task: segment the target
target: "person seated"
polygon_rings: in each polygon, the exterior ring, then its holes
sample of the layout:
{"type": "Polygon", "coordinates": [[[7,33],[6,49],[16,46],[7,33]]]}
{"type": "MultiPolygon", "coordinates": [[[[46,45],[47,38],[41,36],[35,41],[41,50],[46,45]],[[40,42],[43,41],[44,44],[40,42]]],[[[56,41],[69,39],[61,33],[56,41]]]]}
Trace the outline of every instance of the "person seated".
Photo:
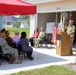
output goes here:
{"type": "Polygon", "coordinates": [[[21,35],[20,42],[22,50],[26,52],[27,58],[30,58],[28,59],[33,60],[32,54],[33,50],[33,48],[29,46],[29,42],[27,38],[25,37],[27,36],[26,32],[22,32],[21,35]]]}
{"type": "Polygon", "coordinates": [[[18,42],[20,42],[19,32],[17,31],[15,31],[15,35],[12,39],[16,44],[16,46],[18,42]]]}
{"type": "Polygon", "coordinates": [[[31,46],[34,46],[34,41],[33,40],[35,37],[38,38],[39,32],[37,27],[34,31],[33,35],[32,36],[29,40],[31,44],[31,46]]]}
{"type": "Polygon", "coordinates": [[[2,33],[6,33],[6,29],[2,29],[1,32],[2,33]]]}
{"type": "Polygon", "coordinates": [[[12,47],[13,40],[12,39],[10,36],[10,32],[8,31],[6,31],[6,33],[5,37],[4,37],[8,44],[8,45],[12,47]]]}
{"type": "Polygon", "coordinates": [[[44,41],[45,37],[45,32],[42,26],[41,29],[41,30],[39,34],[38,38],[35,39],[36,46],[39,47],[39,43],[43,41],[44,41]]]}
{"type": "Polygon", "coordinates": [[[4,33],[2,35],[4,36],[3,39],[6,35],[6,29],[2,29],[1,32],[2,33],[4,33]]]}
{"type": "Polygon", "coordinates": [[[6,41],[3,37],[3,33],[0,33],[0,45],[2,49],[4,55],[5,54],[11,54],[14,58],[13,63],[18,64],[22,62],[19,60],[18,51],[17,49],[10,47],[6,41]]]}

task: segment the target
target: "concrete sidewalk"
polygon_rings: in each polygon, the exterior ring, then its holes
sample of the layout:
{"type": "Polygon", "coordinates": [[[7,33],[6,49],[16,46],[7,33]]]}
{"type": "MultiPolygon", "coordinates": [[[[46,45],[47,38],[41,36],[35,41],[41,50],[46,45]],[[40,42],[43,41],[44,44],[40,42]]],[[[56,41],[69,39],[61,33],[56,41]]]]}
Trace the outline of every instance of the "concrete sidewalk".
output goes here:
{"type": "Polygon", "coordinates": [[[0,67],[0,75],[10,74],[13,73],[21,71],[29,70],[39,68],[48,66],[53,65],[60,65],[70,63],[75,62],[76,54],[76,48],[73,48],[73,55],[71,56],[60,56],[56,54],[56,49],[50,48],[51,49],[41,48],[36,49],[36,50],[35,52],[35,47],[34,50],[33,54],[34,60],[31,61],[27,59],[23,59],[22,63],[20,64],[9,64],[5,61],[3,61],[2,65],[0,67]],[[36,60],[35,58],[36,56],[36,60]]]}

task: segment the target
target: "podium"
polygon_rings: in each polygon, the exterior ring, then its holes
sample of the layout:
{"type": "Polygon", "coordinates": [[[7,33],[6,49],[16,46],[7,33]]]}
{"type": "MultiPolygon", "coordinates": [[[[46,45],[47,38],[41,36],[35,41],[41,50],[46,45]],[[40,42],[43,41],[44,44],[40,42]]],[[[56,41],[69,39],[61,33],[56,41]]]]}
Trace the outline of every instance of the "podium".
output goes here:
{"type": "Polygon", "coordinates": [[[57,41],[56,50],[56,54],[57,54],[61,56],[67,56],[71,55],[71,51],[70,48],[71,50],[70,45],[70,36],[65,32],[61,32],[57,31],[57,41]]]}

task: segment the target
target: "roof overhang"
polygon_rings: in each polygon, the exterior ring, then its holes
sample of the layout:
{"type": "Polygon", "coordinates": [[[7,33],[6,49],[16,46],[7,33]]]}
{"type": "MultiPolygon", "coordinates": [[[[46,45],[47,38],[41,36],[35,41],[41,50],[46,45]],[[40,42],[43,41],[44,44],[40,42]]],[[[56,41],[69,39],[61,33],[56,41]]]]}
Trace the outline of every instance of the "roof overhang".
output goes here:
{"type": "Polygon", "coordinates": [[[54,2],[63,1],[67,1],[65,0],[21,0],[24,1],[34,4],[41,4],[50,2],[54,2]]]}

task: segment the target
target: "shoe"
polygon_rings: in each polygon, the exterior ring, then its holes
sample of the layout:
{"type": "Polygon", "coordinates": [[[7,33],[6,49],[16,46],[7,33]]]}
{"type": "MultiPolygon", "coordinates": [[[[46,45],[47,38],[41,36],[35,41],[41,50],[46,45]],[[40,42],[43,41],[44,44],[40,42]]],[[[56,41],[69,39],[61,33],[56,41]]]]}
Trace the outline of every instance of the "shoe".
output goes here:
{"type": "Polygon", "coordinates": [[[38,43],[36,47],[39,48],[40,47],[38,43]]]}
{"type": "Polygon", "coordinates": [[[33,46],[33,48],[36,48],[36,46],[33,46]]]}
{"type": "Polygon", "coordinates": [[[36,46],[31,46],[34,48],[36,46]]]}
{"type": "Polygon", "coordinates": [[[30,46],[34,47],[34,45],[32,45],[30,46]]]}
{"type": "Polygon", "coordinates": [[[7,63],[12,64],[13,64],[13,61],[10,61],[7,63]]]}
{"type": "Polygon", "coordinates": [[[22,63],[20,60],[16,59],[13,63],[15,64],[19,64],[22,63]]]}
{"type": "Polygon", "coordinates": [[[34,60],[33,57],[28,58],[31,60],[34,60]]]}

